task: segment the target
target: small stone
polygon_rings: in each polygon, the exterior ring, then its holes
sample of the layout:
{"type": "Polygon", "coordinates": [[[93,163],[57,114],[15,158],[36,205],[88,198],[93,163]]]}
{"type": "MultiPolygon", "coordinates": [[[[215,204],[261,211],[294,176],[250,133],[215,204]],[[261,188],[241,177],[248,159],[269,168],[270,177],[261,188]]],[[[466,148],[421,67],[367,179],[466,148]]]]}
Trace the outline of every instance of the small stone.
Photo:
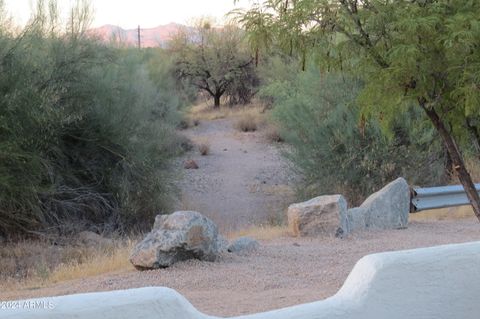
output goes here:
{"type": "Polygon", "coordinates": [[[249,237],[240,237],[231,243],[228,247],[228,252],[237,253],[246,253],[254,251],[258,249],[259,247],[259,243],[255,240],[249,237]]]}

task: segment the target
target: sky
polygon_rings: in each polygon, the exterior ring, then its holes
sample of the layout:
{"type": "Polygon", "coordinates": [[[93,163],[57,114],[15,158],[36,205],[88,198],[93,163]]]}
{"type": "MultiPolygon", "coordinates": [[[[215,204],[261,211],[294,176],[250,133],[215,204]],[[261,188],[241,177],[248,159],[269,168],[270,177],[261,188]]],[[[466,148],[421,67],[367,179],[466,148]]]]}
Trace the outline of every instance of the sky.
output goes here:
{"type": "MultiPolygon", "coordinates": [[[[117,25],[125,29],[131,29],[135,28],[139,25],[143,28],[150,28],[174,22],[178,23],[187,24],[192,21],[192,18],[206,16],[215,17],[221,23],[224,15],[234,8],[244,8],[248,7],[252,0],[240,0],[235,6],[233,0],[89,0],[90,3],[94,9],[94,14],[95,18],[91,27],[98,27],[107,24],[117,25]]],[[[31,14],[31,8],[35,6],[36,0],[4,0],[7,11],[15,20],[18,24],[23,25],[27,22],[31,14]]],[[[58,0],[58,3],[64,15],[76,0],[58,0]]]]}

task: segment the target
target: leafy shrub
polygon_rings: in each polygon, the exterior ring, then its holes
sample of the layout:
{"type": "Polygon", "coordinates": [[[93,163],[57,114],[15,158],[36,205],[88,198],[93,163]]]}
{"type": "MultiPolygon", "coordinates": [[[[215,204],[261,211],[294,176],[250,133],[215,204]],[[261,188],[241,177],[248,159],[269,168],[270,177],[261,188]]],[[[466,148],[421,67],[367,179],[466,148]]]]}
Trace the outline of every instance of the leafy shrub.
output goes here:
{"type": "Polygon", "coordinates": [[[434,133],[419,121],[413,123],[400,114],[387,135],[378,121],[364,119],[355,101],[362,83],[355,79],[337,74],[320,74],[315,68],[299,74],[292,80],[279,79],[270,83],[260,94],[270,96],[274,104],[273,117],[279,123],[286,140],[294,146],[287,156],[304,178],[304,197],[322,194],[344,193],[352,204],[358,204],[368,195],[392,180],[400,176],[406,177],[411,184],[430,185],[438,183],[444,179],[443,160],[440,146],[434,142],[434,133]]]}
{"type": "Polygon", "coordinates": [[[0,234],[28,233],[53,228],[66,233],[87,227],[100,227],[104,230],[127,229],[149,225],[155,213],[168,210],[173,178],[169,164],[181,147],[173,129],[178,118],[177,110],[179,102],[169,97],[168,85],[158,85],[153,81],[143,55],[136,50],[109,48],[86,36],[83,12],[77,7],[67,29],[62,32],[54,20],[39,7],[36,18],[19,34],[13,33],[7,24],[0,24],[0,234]]]}

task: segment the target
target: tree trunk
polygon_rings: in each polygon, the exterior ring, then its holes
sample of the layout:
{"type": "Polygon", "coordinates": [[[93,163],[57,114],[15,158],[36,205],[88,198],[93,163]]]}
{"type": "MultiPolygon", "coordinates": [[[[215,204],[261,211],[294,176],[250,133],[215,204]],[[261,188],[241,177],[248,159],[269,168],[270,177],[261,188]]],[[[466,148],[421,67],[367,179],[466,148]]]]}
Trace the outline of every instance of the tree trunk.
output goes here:
{"type": "Polygon", "coordinates": [[[447,181],[448,180],[450,180],[453,175],[454,177],[454,167],[450,154],[446,148],[445,144],[444,143],[443,149],[445,157],[444,164],[444,169],[447,181]]]}
{"type": "Polygon", "coordinates": [[[221,95],[217,95],[219,94],[215,95],[214,96],[214,108],[219,108],[220,106],[220,101],[221,95]]]}
{"type": "Polygon", "coordinates": [[[434,108],[429,109],[428,107],[422,106],[425,112],[439,133],[450,156],[453,166],[454,171],[456,171],[460,182],[463,186],[472,207],[477,218],[480,222],[480,198],[469,173],[465,166],[462,156],[453,137],[447,129],[435,110],[434,108]]]}

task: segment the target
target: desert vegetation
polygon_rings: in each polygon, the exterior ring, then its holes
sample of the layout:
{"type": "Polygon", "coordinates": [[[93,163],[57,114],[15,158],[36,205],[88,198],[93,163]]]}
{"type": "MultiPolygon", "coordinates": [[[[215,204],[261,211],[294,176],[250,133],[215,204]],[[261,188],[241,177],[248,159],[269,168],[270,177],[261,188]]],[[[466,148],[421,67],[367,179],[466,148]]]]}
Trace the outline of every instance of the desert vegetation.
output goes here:
{"type": "MultiPolygon", "coordinates": [[[[461,183],[466,189],[476,214],[480,219],[480,201],[472,183],[480,180],[479,65],[480,5],[473,1],[442,1],[266,0],[252,5],[250,9],[231,12],[225,26],[205,18],[178,30],[162,48],[129,47],[118,38],[107,43],[90,32],[91,8],[82,0],[72,7],[68,22],[59,20],[56,1],[39,1],[32,17],[25,27],[18,27],[4,10],[0,0],[0,244],[0,279],[9,287],[33,288],[63,281],[134,269],[127,260],[139,234],[151,229],[155,216],[180,210],[207,211],[227,239],[248,236],[263,241],[285,241],[292,260],[302,257],[295,250],[305,244],[288,237],[285,209],[292,202],[327,194],[345,194],[349,207],[358,206],[365,198],[399,176],[404,177],[410,186],[431,186],[461,183]],[[87,245],[76,238],[87,229],[105,237],[109,244],[87,245]]],[[[445,210],[412,218],[420,240],[408,246],[415,247],[430,242],[425,234],[433,230],[426,221],[472,217],[471,211],[463,208],[455,212],[445,210]]],[[[468,239],[479,236],[463,222],[452,226],[451,237],[460,242],[462,226],[469,229],[468,239]]],[[[333,238],[319,238],[332,247],[340,244],[351,256],[350,242],[339,243],[333,238]]],[[[402,248],[388,243],[391,234],[381,233],[383,247],[402,248]]],[[[312,268],[318,268],[313,257],[318,247],[311,246],[312,268]]],[[[449,242],[438,233],[432,243],[449,242]]],[[[366,239],[362,253],[373,252],[366,239]]],[[[397,234],[398,242],[409,239],[397,234]]]]}
{"type": "Polygon", "coordinates": [[[174,173],[168,163],[181,149],[181,144],[173,128],[179,119],[178,110],[185,101],[181,94],[175,95],[174,82],[164,54],[155,50],[140,52],[136,50],[107,46],[88,35],[89,7],[79,5],[74,8],[69,22],[64,26],[56,19],[55,2],[45,3],[39,2],[36,12],[26,27],[18,30],[6,16],[0,17],[0,230],[1,236],[32,235],[52,230],[66,235],[89,227],[98,231],[122,231],[150,224],[155,212],[168,211],[174,173]]]}
{"type": "Polygon", "coordinates": [[[478,30],[473,16],[480,11],[480,5],[473,2],[455,1],[447,3],[434,1],[408,1],[392,2],[345,0],[321,2],[312,0],[296,1],[267,0],[253,6],[250,10],[231,13],[247,32],[252,49],[271,65],[266,70],[267,81],[261,91],[263,97],[274,106],[277,120],[286,130],[288,139],[295,147],[289,156],[304,175],[307,186],[321,192],[344,188],[354,202],[357,195],[362,196],[374,185],[394,175],[403,174],[413,184],[442,184],[452,178],[463,185],[478,217],[480,217],[480,201],[473,185],[471,174],[464,161],[478,158],[477,142],[478,74],[478,56],[473,48],[478,45],[478,30]],[[325,183],[323,176],[337,175],[325,183]]]}
{"type": "MultiPolygon", "coordinates": [[[[265,1],[246,11],[231,12],[232,22],[220,28],[212,21],[201,19],[192,27],[185,27],[174,36],[166,48],[134,49],[117,42],[104,44],[89,33],[90,9],[81,1],[73,8],[69,21],[63,24],[58,20],[55,1],[38,3],[36,12],[25,28],[17,28],[4,12],[1,19],[1,124],[0,233],[4,236],[15,234],[34,235],[47,229],[66,234],[89,228],[99,231],[123,231],[141,228],[151,223],[154,213],[169,212],[175,171],[171,165],[173,157],[194,146],[174,130],[195,127],[201,118],[209,120],[234,116],[234,125],[239,131],[250,132],[265,128],[266,139],[275,142],[286,141],[289,146],[285,154],[302,179],[301,196],[337,192],[345,193],[350,203],[359,203],[371,192],[398,176],[405,176],[411,185],[436,185],[459,181],[469,190],[472,185],[472,171],[477,167],[478,147],[476,69],[476,55],[462,48],[475,46],[476,28],[470,27],[465,31],[458,25],[471,25],[471,13],[479,9],[477,4],[456,2],[449,12],[445,5],[432,2],[395,5],[353,1],[334,1],[324,4],[306,0],[299,2],[265,1]],[[201,112],[185,110],[202,92],[214,100],[213,106],[201,112]],[[429,39],[439,31],[442,35],[440,43],[411,37],[413,32],[429,39]],[[246,111],[250,105],[260,105],[261,113],[246,111]],[[386,36],[384,30],[399,30],[386,36]],[[227,106],[220,108],[222,97],[227,106]]],[[[204,156],[211,151],[206,143],[197,148],[204,156]]],[[[477,202],[476,195],[469,192],[472,202],[477,202]]]]}

